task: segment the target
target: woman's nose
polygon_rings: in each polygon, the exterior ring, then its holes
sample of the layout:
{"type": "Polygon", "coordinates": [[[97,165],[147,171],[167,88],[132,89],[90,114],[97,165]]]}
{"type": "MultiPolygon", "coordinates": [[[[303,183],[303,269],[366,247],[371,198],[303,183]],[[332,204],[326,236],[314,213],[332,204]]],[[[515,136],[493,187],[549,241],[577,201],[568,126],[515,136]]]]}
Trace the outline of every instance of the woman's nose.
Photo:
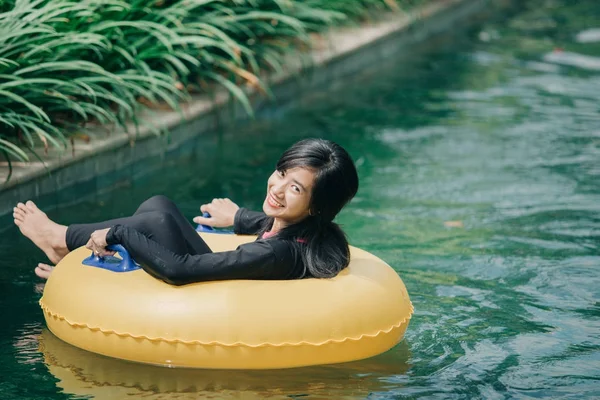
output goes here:
{"type": "Polygon", "coordinates": [[[278,183],[273,186],[272,193],[276,196],[280,198],[283,197],[285,190],[285,184],[281,183],[278,183]]]}

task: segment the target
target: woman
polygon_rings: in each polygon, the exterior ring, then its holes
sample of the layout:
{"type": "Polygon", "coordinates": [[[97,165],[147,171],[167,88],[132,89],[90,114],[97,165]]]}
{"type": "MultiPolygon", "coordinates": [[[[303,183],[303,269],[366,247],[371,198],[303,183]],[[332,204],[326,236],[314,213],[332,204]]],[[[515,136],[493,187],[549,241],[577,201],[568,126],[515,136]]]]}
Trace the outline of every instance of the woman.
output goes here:
{"type": "MultiPolygon", "coordinates": [[[[345,234],[332,220],[358,191],[358,176],[352,159],[342,147],[330,141],[319,139],[308,139],[296,143],[283,154],[269,179],[262,213],[250,211],[239,207],[228,199],[217,199],[201,206],[201,211],[210,213],[211,218],[195,217],[194,222],[215,227],[233,226],[236,234],[258,234],[257,241],[239,246],[236,250],[213,253],[191,225],[171,201],[162,196],[156,196],[144,202],[133,216],[91,224],[60,225],[50,220],[33,202],[19,203],[14,209],[14,220],[21,232],[43,250],[51,261],[56,264],[69,252],[84,245],[99,256],[114,254],[106,249],[107,245],[122,244],[146,272],[172,285],[180,285],[203,281],[234,279],[293,279],[307,277],[324,278],[333,277],[349,264],[349,249],[345,234]]],[[[41,263],[36,270],[38,276],[48,278],[52,267],[41,263]]]]}

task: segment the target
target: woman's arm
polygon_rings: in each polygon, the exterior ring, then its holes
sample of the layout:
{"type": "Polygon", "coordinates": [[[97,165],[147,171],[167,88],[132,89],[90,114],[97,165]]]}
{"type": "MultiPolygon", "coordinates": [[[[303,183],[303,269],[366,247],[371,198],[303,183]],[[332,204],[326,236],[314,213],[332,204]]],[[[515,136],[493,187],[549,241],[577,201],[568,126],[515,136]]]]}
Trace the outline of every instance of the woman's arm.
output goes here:
{"type": "Polygon", "coordinates": [[[261,212],[252,211],[244,208],[240,208],[236,213],[234,219],[234,232],[237,234],[256,234],[262,229],[267,217],[265,213],[261,212]]]}
{"type": "Polygon", "coordinates": [[[203,204],[200,208],[202,212],[210,214],[210,217],[197,216],[192,220],[196,223],[213,227],[225,227],[234,226],[234,233],[243,234],[257,234],[262,228],[267,217],[263,212],[257,212],[242,208],[227,198],[223,199],[213,199],[211,203],[203,204]]]}
{"type": "Polygon", "coordinates": [[[122,225],[116,225],[108,231],[106,238],[107,244],[122,244],[145,271],[157,278],[173,285],[181,285],[203,281],[242,279],[284,279],[294,267],[293,254],[283,241],[258,241],[239,246],[236,250],[198,255],[177,255],[156,242],[148,238],[136,230],[122,225]]]}

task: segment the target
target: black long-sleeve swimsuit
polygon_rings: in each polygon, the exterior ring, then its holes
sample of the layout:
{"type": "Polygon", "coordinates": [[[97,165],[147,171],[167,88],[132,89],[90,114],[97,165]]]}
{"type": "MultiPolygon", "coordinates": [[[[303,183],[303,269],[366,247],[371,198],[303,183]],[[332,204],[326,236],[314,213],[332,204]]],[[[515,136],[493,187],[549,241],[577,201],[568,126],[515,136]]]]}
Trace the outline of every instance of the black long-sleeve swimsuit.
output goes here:
{"type": "MultiPolygon", "coordinates": [[[[162,196],[156,196],[144,202],[133,216],[94,224],[70,225],[67,230],[67,245],[70,250],[86,244],[92,232],[99,229],[110,228],[106,238],[108,244],[122,244],[147,273],[172,285],[182,285],[196,282],[207,281],[241,279],[264,280],[283,280],[296,279],[304,276],[304,267],[300,251],[303,244],[295,241],[274,238],[264,239],[259,237],[256,241],[238,246],[236,250],[221,252],[212,252],[192,226],[170,200],[162,196]]],[[[238,234],[257,234],[261,229],[267,217],[264,213],[256,212],[240,208],[234,218],[234,232],[238,234]]]]}

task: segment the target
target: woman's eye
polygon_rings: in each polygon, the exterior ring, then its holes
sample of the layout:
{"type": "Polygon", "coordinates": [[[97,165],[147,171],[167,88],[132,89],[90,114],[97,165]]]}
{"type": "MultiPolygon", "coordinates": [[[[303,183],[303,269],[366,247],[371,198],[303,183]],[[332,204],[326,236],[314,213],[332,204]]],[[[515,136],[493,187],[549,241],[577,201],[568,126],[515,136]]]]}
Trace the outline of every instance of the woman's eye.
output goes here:
{"type": "Polygon", "coordinates": [[[285,171],[281,171],[277,170],[277,174],[281,177],[284,177],[285,175],[285,171]]]}
{"type": "Polygon", "coordinates": [[[299,187],[295,185],[292,185],[292,188],[295,192],[300,193],[301,191],[299,187]]]}

